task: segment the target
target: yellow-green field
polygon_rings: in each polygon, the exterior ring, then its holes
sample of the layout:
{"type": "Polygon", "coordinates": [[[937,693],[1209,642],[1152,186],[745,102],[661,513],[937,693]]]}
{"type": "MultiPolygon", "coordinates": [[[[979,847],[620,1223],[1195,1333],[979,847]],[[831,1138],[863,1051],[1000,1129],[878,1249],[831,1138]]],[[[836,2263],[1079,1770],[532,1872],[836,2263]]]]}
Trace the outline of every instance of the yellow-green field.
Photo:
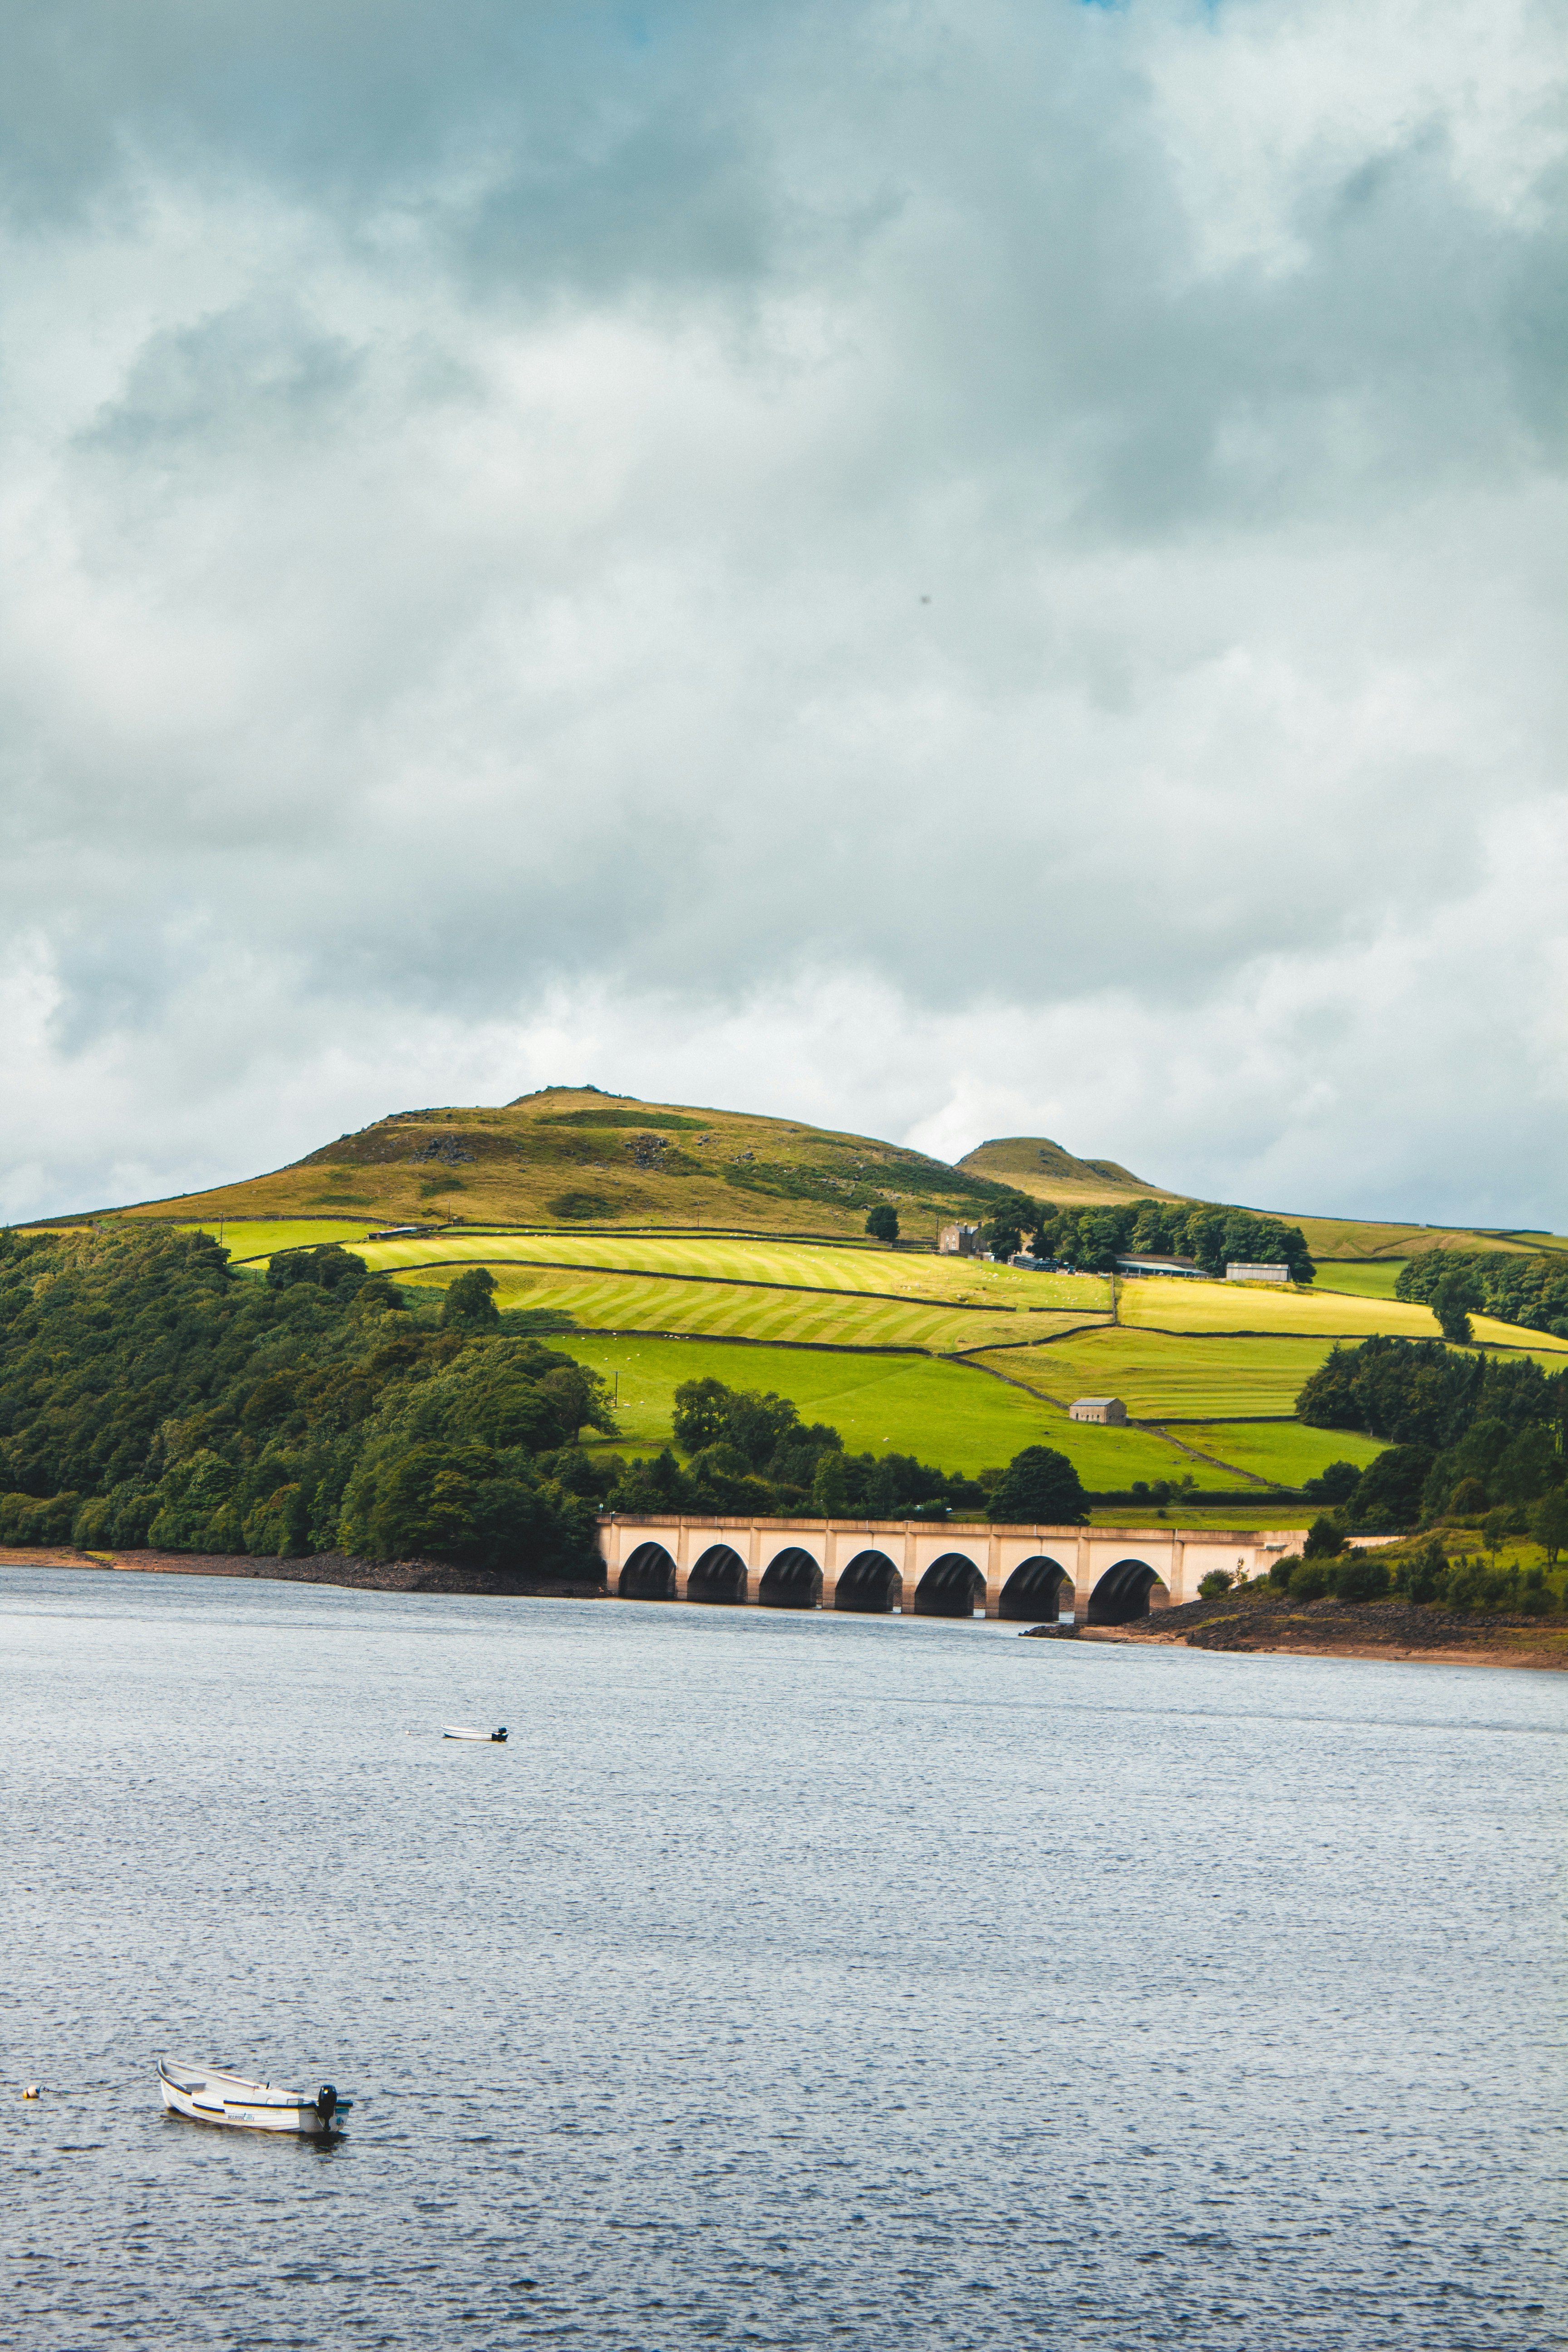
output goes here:
{"type": "Polygon", "coordinates": [[[1227,1488],[1237,1483],[1232,1475],[1203,1465],[1152,1434],[1076,1424],[1023,1392],[963,1366],[919,1357],[879,1357],[735,1345],[712,1340],[596,1337],[571,1332],[548,1342],[618,1382],[620,1439],[607,1442],[619,1450],[655,1450],[670,1441],[675,1388],[684,1381],[714,1376],[732,1387],[775,1392],[792,1399],[805,1420],[821,1420],[840,1430],[850,1451],[902,1452],[964,1475],[1004,1465],[1025,1445],[1043,1443],[1069,1453],[1086,1486],[1100,1491],[1125,1486],[1134,1479],[1176,1479],[1190,1470],[1203,1486],[1227,1488]]]}
{"type": "Polygon", "coordinates": [[[1473,1229],[1435,1227],[1383,1221],[1334,1218],[1279,1212],[1282,1221],[1300,1228],[1315,1262],[1400,1259],[1435,1248],[1465,1249],[1493,1247],[1508,1252],[1532,1245],[1516,1238],[1483,1235],[1473,1229]]]}
{"type": "MultiPolygon", "coordinates": [[[[1379,1332],[1412,1339],[1435,1339],[1441,1335],[1431,1308],[1418,1304],[1304,1289],[1165,1278],[1128,1281],[1121,1286],[1120,1320],[1126,1326],[1178,1332],[1256,1332],[1268,1335],[1320,1334],[1358,1339],[1379,1332]]],[[[1489,1348],[1521,1349],[1542,1356],[1568,1357],[1568,1341],[1548,1334],[1528,1333],[1483,1315],[1472,1318],[1475,1340],[1489,1348]]]]}

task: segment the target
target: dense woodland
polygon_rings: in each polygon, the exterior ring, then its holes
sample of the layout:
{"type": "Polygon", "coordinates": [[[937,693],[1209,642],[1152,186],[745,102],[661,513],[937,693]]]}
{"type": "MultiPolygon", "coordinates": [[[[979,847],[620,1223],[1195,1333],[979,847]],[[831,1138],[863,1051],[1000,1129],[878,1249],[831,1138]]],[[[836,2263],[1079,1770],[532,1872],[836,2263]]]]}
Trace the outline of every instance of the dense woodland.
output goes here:
{"type": "Polygon", "coordinates": [[[1336,1347],[1306,1382],[1297,1400],[1298,1417],[1312,1426],[1359,1431],[1389,1442],[1343,1499],[1350,1521],[1370,1530],[1398,1530],[1447,1517],[1471,1517],[1497,1508],[1527,1517],[1530,1507],[1563,1486],[1568,1370],[1549,1375],[1528,1356],[1509,1360],[1455,1349],[1439,1341],[1373,1337],[1353,1348],[1336,1347]]]}
{"type": "Polygon", "coordinates": [[[905,1455],[846,1455],[837,1431],[802,1423],[793,1403],[697,1381],[679,1391],[675,1446],[648,1463],[581,1443],[616,1433],[602,1381],[496,1310],[491,1276],[472,1267],[435,1301],[415,1297],[334,1244],[278,1254],[264,1278],[231,1270],[225,1252],[204,1235],[145,1226],[111,1234],[0,1235],[0,1541],[289,1556],[339,1551],[376,1559],[431,1556],[495,1577],[595,1577],[595,1514],[607,1508],[756,1512],[975,1513],[1077,1523],[1088,1515],[1072,1465],[1048,1448],[1027,1448],[1007,1472],[980,1482],[948,1476],[905,1455]]]}

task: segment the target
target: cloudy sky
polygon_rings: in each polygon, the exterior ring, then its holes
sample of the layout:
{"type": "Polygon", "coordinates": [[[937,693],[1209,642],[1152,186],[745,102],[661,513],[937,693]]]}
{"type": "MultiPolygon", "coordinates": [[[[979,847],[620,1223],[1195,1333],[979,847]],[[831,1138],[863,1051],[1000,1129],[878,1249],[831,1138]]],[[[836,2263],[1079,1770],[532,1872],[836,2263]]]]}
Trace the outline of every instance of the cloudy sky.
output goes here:
{"type": "Polygon", "coordinates": [[[14,0],[0,113],[0,747],[5,796],[2,1213],[16,1215],[159,1194],[270,1167],[393,1108],[507,1098],[552,1080],[788,1114],[959,1153],[991,1134],[1041,1131],[1174,1186],[1272,1206],[1568,1226],[1568,818],[1563,786],[1565,7],[1508,0],[683,0],[665,6],[508,0],[14,0]]]}

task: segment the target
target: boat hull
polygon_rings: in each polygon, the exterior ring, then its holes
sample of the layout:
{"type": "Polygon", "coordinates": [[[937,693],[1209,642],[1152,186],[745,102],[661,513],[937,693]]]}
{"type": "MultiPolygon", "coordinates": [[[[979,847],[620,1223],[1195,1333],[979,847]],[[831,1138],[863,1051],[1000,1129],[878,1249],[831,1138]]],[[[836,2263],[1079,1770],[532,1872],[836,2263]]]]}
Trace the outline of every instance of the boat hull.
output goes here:
{"type": "Polygon", "coordinates": [[[315,2100],[214,2071],[204,2074],[194,2070],[173,2074],[160,2068],[159,2084],[164,2109],[187,2120],[219,2127],[287,2134],[300,2137],[327,2137],[334,2131],[334,2124],[321,2113],[315,2100]]]}

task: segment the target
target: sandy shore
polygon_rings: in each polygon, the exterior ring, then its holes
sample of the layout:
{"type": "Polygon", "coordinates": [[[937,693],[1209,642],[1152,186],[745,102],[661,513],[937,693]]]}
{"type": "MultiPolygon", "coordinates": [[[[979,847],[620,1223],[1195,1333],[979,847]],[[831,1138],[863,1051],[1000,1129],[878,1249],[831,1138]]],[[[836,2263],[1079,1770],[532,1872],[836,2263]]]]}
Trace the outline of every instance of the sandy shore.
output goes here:
{"type": "MultiPolygon", "coordinates": [[[[1500,1649],[1479,1643],[1450,1646],[1425,1645],[1418,1648],[1401,1648],[1391,1643],[1260,1639],[1225,1646],[1227,1654],[1268,1655],[1519,1668],[1554,1672],[1568,1671],[1568,1655],[1538,1654],[1532,1652],[1500,1649]]],[[[1185,1634],[1146,1632],[1131,1628],[1086,1628],[1079,1638],[1085,1641],[1138,1646],[1191,1646],[1185,1634]]]]}

